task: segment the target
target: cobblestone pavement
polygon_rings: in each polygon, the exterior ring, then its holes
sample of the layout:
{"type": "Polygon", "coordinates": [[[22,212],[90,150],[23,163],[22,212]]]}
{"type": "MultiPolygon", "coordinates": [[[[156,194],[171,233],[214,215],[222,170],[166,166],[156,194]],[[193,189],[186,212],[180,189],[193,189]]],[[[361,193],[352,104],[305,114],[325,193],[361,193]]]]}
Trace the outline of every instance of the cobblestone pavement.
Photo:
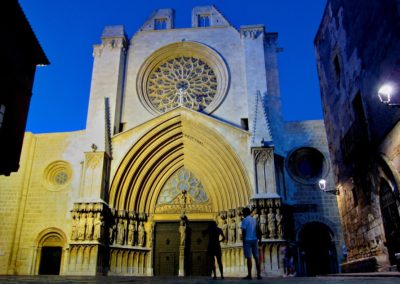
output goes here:
{"type": "Polygon", "coordinates": [[[229,277],[224,280],[214,280],[204,277],[126,277],[104,276],[97,276],[93,277],[85,276],[0,276],[0,283],[41,283],[70,284],[75,283],[79,284],[106,283],[139,283],[143,284],[154,283],[170,284],[175,283],[193,283],[193,284],[208,283],[269,283],[273,284],[278,283],[309,284],[326,283],[331,284],[344,283],[348,284],[357,283],[363,284],[374,283],[381,283],[385,284],[394,283],[400,283],[400,272],[399,274],[387,275],[380,275],[362,276],[358,275],[348,276],[336,275],[338,276],[314,277],[295,277],[291,278],[273,277],[264,277],[263,280],[243,280],[240,278],[231,278],[229,277]]]}

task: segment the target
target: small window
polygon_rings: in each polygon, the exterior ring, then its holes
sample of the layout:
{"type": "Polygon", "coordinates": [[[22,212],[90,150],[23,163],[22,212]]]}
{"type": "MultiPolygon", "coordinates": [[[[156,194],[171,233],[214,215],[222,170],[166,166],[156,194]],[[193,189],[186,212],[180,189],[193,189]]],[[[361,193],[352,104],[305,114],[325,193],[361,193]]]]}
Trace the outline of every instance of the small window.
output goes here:
{"type": "Polygon", "coordinates": [[[248,119],[249,118],[241,118],[241,128],[245,130],[249,130],[248,119]]]}
{"type": "Polygon", "coordinates": [[[156,30],[162,30],[167,29],[167,19],[165,18],[161,18],[159,19],[155,19],[154,28],[156,30]]]}
{"type": "Polygon", "coordinates": [[[336,77],[339,81],[341,73],[341,68],[338,55],[336,55],[333,60],[333,63],[336,77]]]}
{"type": "Polygon", "coordinates": [[[5,109],[5,105],[0,105],[0,128],[1,128],[3,123],[5,111],[6,107],[5,109]]]}
{"type": "Polygon", "coordinates": [[[209,27],[210,25],[210,15],[198,15],[198,27],[209,27]]]}

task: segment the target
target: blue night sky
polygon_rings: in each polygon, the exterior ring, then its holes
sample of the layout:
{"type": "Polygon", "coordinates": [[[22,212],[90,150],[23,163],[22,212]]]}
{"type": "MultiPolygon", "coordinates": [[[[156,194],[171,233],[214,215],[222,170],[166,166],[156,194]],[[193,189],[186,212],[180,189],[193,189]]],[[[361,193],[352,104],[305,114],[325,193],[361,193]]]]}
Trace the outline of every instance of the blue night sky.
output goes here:
{"type": "Polygon", "coordinates": [[[242,25],[265,24],[267,32],[279,32],[279,46],[285,50],[278,55],[283,112],[285,120],[322,119],[320,94],[313,43],[327,0],[216,0],[212,1],[194,0],[116,0],[112,1],[100,0],[75,1],[71,0],[18,0],[22,7],[40,43],[51,63],[48,67],[37,67],[31,103],[26,130],[35,133],[59,132],[85,129],[93,60],[92,46],[101,42],[100,37],[105,25],[124,25],[128,38],[132,37],[154,10],[162,8],[175,8],[175,28],[190,27],[192,7],[214,4],[233,26],[238,28],[242,25]]]}

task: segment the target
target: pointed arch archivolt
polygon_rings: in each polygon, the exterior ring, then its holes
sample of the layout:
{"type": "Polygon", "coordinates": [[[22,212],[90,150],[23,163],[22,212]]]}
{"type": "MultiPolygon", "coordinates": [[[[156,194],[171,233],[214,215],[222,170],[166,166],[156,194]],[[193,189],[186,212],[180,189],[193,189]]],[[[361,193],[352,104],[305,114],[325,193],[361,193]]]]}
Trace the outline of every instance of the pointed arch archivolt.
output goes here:
{"type": "Polygon", "coordinates": [[[219,133],[207,127],[205,123],[200,123],[198,119],[206,119],[201,115],[181,108],[181,112],[174,111],[163,116],[156,125],[140,138],[128,152],[118,167],[110,189],[110,206],[115,209],[150,213],[154,213],[159,194],[166,181],[179,169],[184,167],[193,173],[202,183],[211,203],[213,212],[235,208],[248,204],[251,190],[247,174],[241,161],[232,148],[219,133]]]}

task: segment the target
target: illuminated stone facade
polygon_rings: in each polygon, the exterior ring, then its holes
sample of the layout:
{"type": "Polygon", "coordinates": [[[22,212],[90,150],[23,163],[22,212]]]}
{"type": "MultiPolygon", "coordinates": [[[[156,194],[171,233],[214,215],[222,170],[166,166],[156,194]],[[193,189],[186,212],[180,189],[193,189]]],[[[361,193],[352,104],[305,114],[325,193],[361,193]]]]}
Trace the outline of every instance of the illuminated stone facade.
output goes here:
{"type": "Polygon", "coordinates": [[[392,84],[395,91],[392,103],[399,103],[399,54],[400,42],[398,32],[399,22],[399,3],[391,0],[371,1],[366,5],[365,1],[330,0],[327,4],[315,41],[325,122],[336,185],[340,193],[338,202],[344,237],[348,255],[343,261],[341,269],[345,272],[375,271],[388,271],[396,265],[395,254],[400,252],[400,201],[399,197],[400,175],[400,148],[399,123],[400,113],[398,108],[381,103],[378,97],[378,90],[384,84],[392,84]]]}
{"type": "Polygon", "coordinates": [[[192,28],[173,29],[174,11],[166,9],[156,11],[136,34],[128,42],[122,26],[105,27],[99,44],[94,46],[94,64],[86,129],[81,131],[35,135],[28,132],[24,145],[21,171],[8,178],[0,179],[1,215],[2,219],[0,247],[0,274],[36,274],[57,273],[69,275],[205,275],[209,273],[205,249],[207,241],[202,233],[209,221],[215,221],[223,230],[227,240],[222,245],[223,261],[226,275],[239,276],[245,273],[246,268],[242,250],[241,230],[242,208],[248,206],[256,208],[255,215],[263,232],[263,256],[262,269],[270,275],[283,274],[281,247],[288,240],[296,246],[298,273],[309,274],[335,272],[340,255],[341,237],[335,196],[318,191],[316,184],[320,177],[332,181],[323,121],[283,122],[281,111],[277,58],[277,34],[266,32],[263,26],[244,26],[237,30],[212,6],[194,8],[192,28]],[[321,248],[304,236],[326,235],[327,242],[321,248]]]}

